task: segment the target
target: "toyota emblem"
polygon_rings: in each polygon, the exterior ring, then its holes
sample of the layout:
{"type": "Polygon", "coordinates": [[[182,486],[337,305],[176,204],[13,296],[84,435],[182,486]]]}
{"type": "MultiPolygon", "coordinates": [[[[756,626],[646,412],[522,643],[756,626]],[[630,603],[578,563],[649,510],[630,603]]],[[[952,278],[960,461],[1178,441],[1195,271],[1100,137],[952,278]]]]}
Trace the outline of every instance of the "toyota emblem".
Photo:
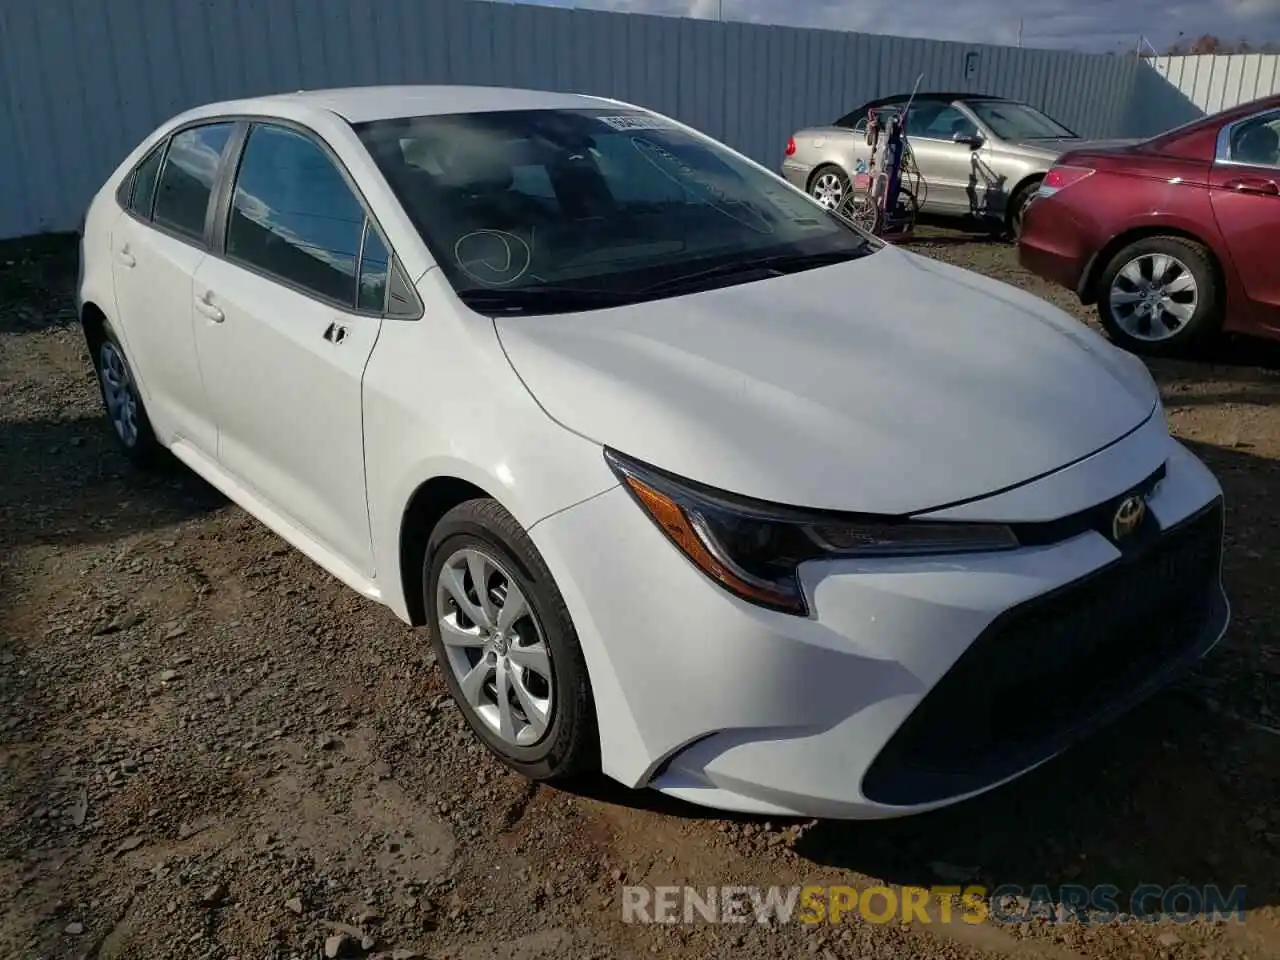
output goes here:
{"type": "Polygon", "coordinates": [[[1127,539],[1141,526],[1146,514],[1146,504],[1143,496],[1135,494],[1125,497],[1118,506],[1112,520],[1112,536],[1115,541],[1121,541],[1127,539]]]}

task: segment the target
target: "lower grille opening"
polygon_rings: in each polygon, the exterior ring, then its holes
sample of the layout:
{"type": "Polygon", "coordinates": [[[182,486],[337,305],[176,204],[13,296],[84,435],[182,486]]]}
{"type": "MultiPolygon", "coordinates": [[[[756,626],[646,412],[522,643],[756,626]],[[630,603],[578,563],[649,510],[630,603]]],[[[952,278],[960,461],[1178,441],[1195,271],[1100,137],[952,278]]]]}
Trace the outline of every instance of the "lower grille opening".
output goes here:
{"type": "Polygon", "coordinates": [[[872,801],[896,805],[920,804],[972,792],[1004,779],[1045,758],[1127,709],[1214,643],[1227,614],[1219,583],[1224,510],[1220,499],[1136,551],[1078,581],[1007,611],[990,625],[927,696],[886,745],[863,778],[862,791],[872,801]]]}

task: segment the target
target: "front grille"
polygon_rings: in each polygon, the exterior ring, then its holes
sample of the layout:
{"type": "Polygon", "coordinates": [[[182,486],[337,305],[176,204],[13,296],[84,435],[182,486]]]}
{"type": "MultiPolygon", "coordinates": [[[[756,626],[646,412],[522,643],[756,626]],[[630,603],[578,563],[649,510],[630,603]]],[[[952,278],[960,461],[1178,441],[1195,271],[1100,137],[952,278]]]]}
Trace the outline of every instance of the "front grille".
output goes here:
{"type": "Polygon", "coordinates": [[[972,792],[1004,779],[1049,756],[1137,702],[1206,650],[1218,637],[1228,612],[1219,583],[1224,510],[1220,499],[1144,546],[1086,577],[1006,611],[987,628],[926,697],[886,745],[863,778],[863,792],[872,801],[898,805],[918,804],[972,792]]]}

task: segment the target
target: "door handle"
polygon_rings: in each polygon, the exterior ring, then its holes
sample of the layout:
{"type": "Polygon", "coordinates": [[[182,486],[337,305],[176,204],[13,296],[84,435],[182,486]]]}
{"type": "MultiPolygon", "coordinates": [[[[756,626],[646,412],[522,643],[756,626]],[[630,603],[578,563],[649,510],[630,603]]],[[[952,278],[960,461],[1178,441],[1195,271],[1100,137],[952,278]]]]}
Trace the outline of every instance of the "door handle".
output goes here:
{"type": "Polygon", "coordinates": [[[136,264],[136,259],[126,245],[118,250],[117,255],[118,260],[124,267],[133,268],[136,264]]]}
{"type": "Polygon", "coordinates": [[[1231,179],[1225,182],[1224,186],[1237,192],[1276,196],[1280,195],[1280,186],[1273,180],[1259,178],[1243,177],[1231,179]]]}
{"type": "Polygon", "coordinates": [[[204,296],[195,298],[196,309],[214,322],[219,323],[223,322],[225,318],[223,311],[208,300],[209,295],[207,292],[204,296]]]}

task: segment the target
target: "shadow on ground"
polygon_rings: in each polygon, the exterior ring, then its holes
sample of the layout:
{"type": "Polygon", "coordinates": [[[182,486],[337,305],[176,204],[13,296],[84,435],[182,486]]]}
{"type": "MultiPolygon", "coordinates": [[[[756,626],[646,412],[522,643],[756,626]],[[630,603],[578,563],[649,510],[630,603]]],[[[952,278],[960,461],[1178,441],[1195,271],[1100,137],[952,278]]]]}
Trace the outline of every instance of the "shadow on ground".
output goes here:
{"type": "Polygon", "coordinates": [[[10,548],[39,543],[61,546],[110,541],[132,534],[159,529],[209,512],[227,503],[223,496],[172,457],[165,455],[154,468],[145,471],[131,465],[117,449],[105,416],[0,422],[0,445],[7,467],[0,474],[0,523],[10,548]]]}

